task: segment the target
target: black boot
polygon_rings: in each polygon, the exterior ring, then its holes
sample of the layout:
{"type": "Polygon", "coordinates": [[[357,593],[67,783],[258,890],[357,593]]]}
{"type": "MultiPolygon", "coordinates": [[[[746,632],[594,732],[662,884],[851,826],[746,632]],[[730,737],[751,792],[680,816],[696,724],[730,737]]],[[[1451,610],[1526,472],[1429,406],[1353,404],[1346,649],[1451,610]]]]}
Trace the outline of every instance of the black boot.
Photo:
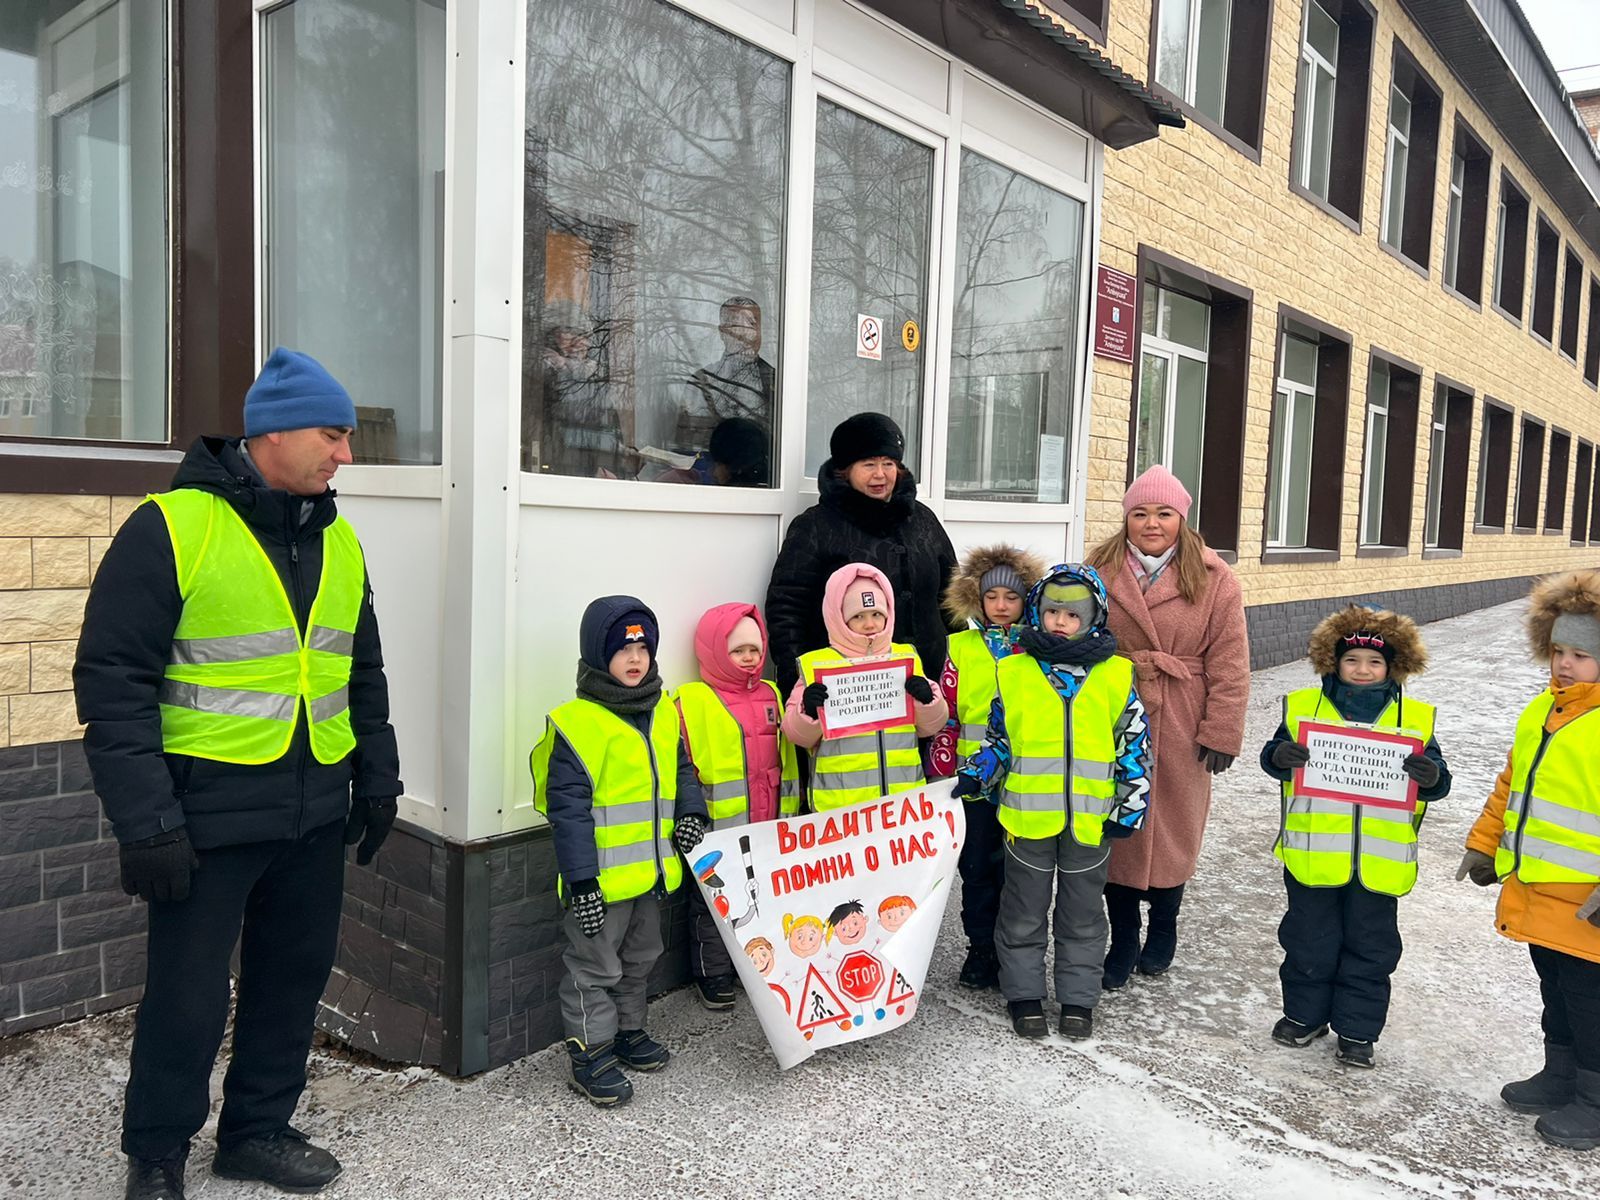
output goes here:
{"type": "Polygon", "coordinates": [[[975,990],[985,990],[997,986],[999,969],[997,954],[992,944],[972,943],[958,977],[959,986],[975,990]]]}
{"type": "Polygon", "coordinates": [[[1177,937],[1177,921],[1185,885],[1168,888],[1152,888],[1147,890],[1150,906],[1150,913],[1144,946],[1138,958],[1138,969],[1143,974],[1152,976],[1162,974],[1170,967],[1175,953],[1177,937]]]}
{"type": "Polygon", "coordinates": [[[1023,1038],[1036,1039],[1046,1037],[1049,1031],[1048,1023],[1043,1014],[1042,1000],[1037,999],[1008,1002],[1008,1008],[1015,1033],[1023,1038]]]}
{"type": "Polygon", "coordinates": [[[1577,1067],[1574,1049],[1569,1045],[1554,1045],[1547,1041],[1545,1045],[1545,1064],[1542,1070],[1527,1079],[1506,1084],[1501,1091],[1502,1100],[1512,1110],[1520,1113],[1541,1114],[1553,1112],[1571,1103],[1575,1093],[1577,1067]]]}
{"type": "Polygon", "coordinates": [[[694,982],[698,997],[704,1007],[713,1011],[724,1011],[733,1007],[736,1001],[736,994],[735,978],[730,975],[720,975],[710,977],[696,978],[694,982]]]}
{"type": "Polygon", "coordinates": [[[1298,1048],[1306,1046],[1318,1038],[1328,1034],[1330,1028],[1326,1022],[1316,1026],[1306,1026],[1286,1016],[1276,1023],[1271,1035],[1273,1040],[1281,1044],[1298,1048]]]}
{"type": "Polygon", "coordinates": [[[276,1133],[247,1138],[226,1146],[219,1145],[211,1167],[213,1173],[223,1178],[264,1182],[283,1191],[298,1193],[312,1193],[320,1190],[335,1179],[342,1169],[337,1159],[327,1150],[312,1145],[306,1135],[298,1130],[287,1126],[276,1133]]]}
{"type": "Polygon", "coordinates": [[[1102,985],[1105,990],[1117,990],[1125,985],[1140,954],[1141,915],[1140,910],[1141,890],[1114,884],[1106,884],[1105,897],[1110,929],[1110,942],[1104,965],[1102,985]]]}
{"type": "Polygon", "coordinates": [[[633,1095],[632,1085],[619,1068],[611,1041],[587,1050],[577,1038],[567,1038],[565,1044],[569,1054],[571,1074],[568,1086],[598,1106],[611,1106],[626,1103],[633,1095]]]}
{"type": "Polygon", "coordinates": [[[635,1030],[619,1030],[613,1042],[613,1053],[622,1066],[641,1071],[654,1071],[662,1068],[669,1062],[671,1055],[667,1049],[648,1035],[643,1029],[635,1030]]]}
{"type": "Polygon", "coordinates": [[[1086,1040],[1092,1035],[1093,1023],[1093,1013],[1091,1009],[1076,1006],[1062,1005],[1058,1027],[1061,1035],[1071,1040],[1086,1040]]]}
{"type": "Polygon", "coordinates": [[[1374,1042],[1351,1039],[1340,1036],[1337,1039],[1336,1060],[1345,1065],[1365,1069],[1374,1068],[1374,1042]]]}
{"type": "Polygon", "coordinates": [[[181,1152],[170,1158],[155,1160],[129,1158],[125,1200],[184,1200],[184,1172],[189,1149],[186,1144],[181,1152]]]}
{"type": "Polygon", "coordinates": [[[1570,1103],[1556,1111],[1540,1116],[1535,1124],[1536,1133],[1546,1142],[1563,1148],[1582,1151],[1600,1150],[1600,1071],[1576,1070],[1574,1098],[1570,1103]]]}

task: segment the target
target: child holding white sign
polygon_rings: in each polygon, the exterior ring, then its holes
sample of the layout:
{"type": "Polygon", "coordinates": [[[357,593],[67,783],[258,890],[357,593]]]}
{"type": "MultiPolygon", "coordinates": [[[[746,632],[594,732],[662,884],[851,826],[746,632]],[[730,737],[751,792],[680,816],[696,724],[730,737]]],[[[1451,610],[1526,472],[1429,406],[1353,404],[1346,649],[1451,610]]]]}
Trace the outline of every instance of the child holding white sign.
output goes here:
{"type": "Polygon", "coordinates": [[[1471,831],[1457,876],[1486,887],[1502,883],[1495,925],[1504,936],[1528,944],[1542,993],[1545,1064],[1533,1077],[1504,1085],[1500,1097],[1516,1112],[1541,1114],[1534,1129],[1546,1142],[1572,1150],[1600,1150],[1600,787],[1600,572],[1589,570],[1549,577],[1535,586],[1527,620],[1534,656],[1549,663],[1551,681],[1519,717],[1508,762],[1471,831]]]}
{"type": "Polygon", "coordinates": [[[1283,863],[1288,906],[1278,932],[1286,956],[1280,970],[1284,1014],[1271,1032],[1275,1042],[1301,1048],[1334,1029],[1339,1062],[1364,1069],[1374,1066],[1374,1045],[1387,1019],[1391,977],[1403,951],[1397,923],[1398,898],[1410,892],[1417,878],[1417,833],[1428,803],[1448,795],[1452,778],[1434,736],[1434,706],[1404,695],[1404,683],[1426,666],[1426,651],[1414,621],[1402,615],[1352,605],[1324,619],[1310,636],[1309,659],[1322,684],[1293,691],[1284,698],[1284,720],[1260,753],[1262,770],[1281,783],[1281,828],[1274,853],[1283,863]],[[1312,789],[1297,772],[1313,760],[1305,726],[1315,722],[1371,727],[1351,729],[1346,752],[1348,789],[1312,789]],[[1389,749],[1399,735],[1414,735],[1424,749],[1397,759],[1389,749]],[[1397,781],[1404,800],[1391,798],[1397,781]],[[1362,754],[1363,737],[1375,748],[1362,754]],[[1417,786],[1412,800],[1407,779],[1417,786]]]}
{"type": "Polygon", "coordinates": [[[917,738],[931,736],[944,726],[949,707],[924,675],[922,662],[912,646],[893,642],[894,596],[885,574],[866,563],[850,563],[834,572],[826,584],[822,609],[831,645],[799,656],[800,676],[788,700],[782,731],[794,744],[813,753],[809,798],[812,811],[825,811],[927,786],[917,738]],[[836,668],[851,668],[873,659],[908,662],[903,690],[909,698],[909,715],[871,723],[862,732],[848,726],[824,732],[823,709],[829,701],[829,684],[819,677],[836,668]]]}

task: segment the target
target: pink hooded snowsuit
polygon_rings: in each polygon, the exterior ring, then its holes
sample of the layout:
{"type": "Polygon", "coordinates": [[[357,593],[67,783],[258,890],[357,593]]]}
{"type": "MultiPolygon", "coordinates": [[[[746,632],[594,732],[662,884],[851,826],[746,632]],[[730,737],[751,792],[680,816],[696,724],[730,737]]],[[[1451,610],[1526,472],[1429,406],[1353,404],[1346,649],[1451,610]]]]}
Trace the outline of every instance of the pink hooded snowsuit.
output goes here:
{"type": "MultiPolygon", "coordinates": [[[[854,562],[836,570],[827,580],[822,608],[831,647],[845,657],[858,658],[887,654],[891,646],[895,612],[893,590],[885,574],[868,564],[854,562]],[[843,614],[847,592],[858,579],[866,579],[880,591],[887,620],[883,632],[869,638],[850,629],[843,614]]],[[[806,715],[802,707],[805,680],[803,674],[788,697],[782,730],[796,746],[809,750],[822,740],[822,727],[819,719],[806,715]]],[[[942,729],[948,716],[948,704],[936,686],[931,703],[914,702],[915,726],[918,737],[929,738],[942,729]]]]}
{"type": "Polygon", "coordinates": [[[773,819],[779,814],[781,771],[779,731],[782,716],[774,689],[762,679],[768,645],[766,628],[757,606],[746,603],[727,603],[708,610],[696,625],[695,646],[702,681],[712,688],[743,731],[747,773],[750,821],[755,822],[773,819]],[[730,635],[745,618],[752,619],[758,631],[763,658],[749,670],[736,666],[730,656],[730,635]]]}

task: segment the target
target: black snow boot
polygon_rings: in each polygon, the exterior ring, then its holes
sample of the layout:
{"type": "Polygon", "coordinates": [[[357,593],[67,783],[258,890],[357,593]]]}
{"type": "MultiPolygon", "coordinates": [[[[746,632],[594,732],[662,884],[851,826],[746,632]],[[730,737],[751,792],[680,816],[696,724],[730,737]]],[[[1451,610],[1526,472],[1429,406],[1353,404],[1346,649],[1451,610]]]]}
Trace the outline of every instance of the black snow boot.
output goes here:
{"type": "Polygon", "coordinates": [[[1059,1033],[1068,1039],[1078,1041],[1085,1040],[1092,1036],[1093,1028],[1093,1013],[1091,1009],[1076,1006],[1062,1005],[1059,1023],[1059,1033]]]}
{"type": "Polygon", "coordinates": [[[959,973],[958,983],[963,987],[975,990],[985,990],[997,986],[999,966],[996,952],[992,944],[972,943],[959,973]]]}
{"type": "Polygon", "coordinates": [[[169,1158],[156,1160],[129,1158],[125,1200],[185,1200],[184,1175],[189,1148],[186,1144],[181,1152],[169,1158]]]}
{"type": "Polygon", "coordinates": [[[1139,973],[1152,976],[1161,974],[1169,969],[1175,953],[1177,938],[1177,921],[1184,891],[1184,885],[1167,888],[1151,888],[1146,892],[1151,907],[1144,945],[1137,962],[1139,973]]]}
{"type": "Polygon", "coordinates": [[[706,1009],[714,1011],[723,1011],[731,1008],[735,1005],[737,995],[734,977],[728,974],[694,979],[694,983],[699,1000],[706,1009]]]}
{"type": "Polygon", "coordinates": [[[1573,1102],[1575,1092],[1577,1067],[1574,1048],[1569,1045],[1556,1045],[1546,1041],[1545,1046],[1545,1064],[1542,1070],[1527,1079],[1506,1084],[1500,1093],[1504,1103],[1514,1111],[1527,1114],[1541,1114],[1553,1112],[1573,1102]]]}
{"type": "Polygon", "coordinates": [[[1008,1002],[1008,1008],[1015,1033],[1023,1038],[1036,1039],[1046,1037],[1049,1031],[1048,1023],[1043,1013],[1042,1001],[1037,999],[1008,1002]]]}
{"type": "Polygon", "coordinates": [[[219,1145],[212,1164],[212,1173],[222,1178],[264,1182],[283,1191],[307,1194],[317,1192],[334,1180],[342,1170],[341,1164],[329,1151],[311,1144],[308,1137],[299,1130],[286,1126],[283,1130],[270,1134],[247,1138],[227,1146],[219,1145]]]}
{"type": "Polygon", "coordinates": [[[568,1038],[565,1043],[570,1059],[571,1076],[568,1086],[598,1106],[611,1106],[626,1103],[633,1095],[632,1085],[619,1068],[611,1041],[587,1050],[577,1038],[568,1038]]]}
{"type": "Polygon", "coordinates": [[[1339,1036],[1337,1039],[1336,1060],[1345,1065],[1369,1070],[1374,1067],[1374,1042],[1355,1040],[1339,1036]]]}
{"type": "Polygon", "coordinates": [[[1571,1103],[1553,1112],[1540,1116],[1535,1124],[1536,1131],[1544,1141],[1563,1148],[1581,1151],[1600,1149],[1600,1071],[1577,1070],[1574,1097],[1571,1103]]]}
{"type": "Polygon", "coordinates": [[[1102,986],[1105,990],[1118,990],[1126,984],[1140,955],[1140,938],[1142,927],[1139,890],[1115,884],[1107,884],[1105,894],[1110,930],[1110,943],[1104,963],[1102,986]]]}
{"type": "Polygon", "coordinates": [[[614,1039],[613,1052],[622,1066],[641,1071],[654,1071],[665,1067],[671,1058],[670,1051],[641,1029],[635,1030],[619,1030],[614,1039]]]}
{"type": "Polygon", "coordinates": [[[1315,1027],[1304,1025],[1286,1016],[1278,1021],[1272,1031],[1272,1039],[1281,1044],[1293,1047],[1305,1047],[1318,1038],[1328,1034],[1330,1028],[1325,1022],[1315,1027]]]}

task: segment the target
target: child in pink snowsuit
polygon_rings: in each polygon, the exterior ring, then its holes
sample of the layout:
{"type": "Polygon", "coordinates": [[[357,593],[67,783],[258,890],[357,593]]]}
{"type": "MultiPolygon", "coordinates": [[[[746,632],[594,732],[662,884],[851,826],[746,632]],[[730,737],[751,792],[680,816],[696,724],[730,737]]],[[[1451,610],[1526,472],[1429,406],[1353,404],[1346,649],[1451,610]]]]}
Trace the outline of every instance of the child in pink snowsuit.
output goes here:
{"type": "MultiPolygon", "coordinates": [[[[698,623],[694,640],[702,681],[682,685],[674,695],[680,713],[687,750],[706,795],[714,830],[799,812],[799,780],[794,750],[781,735],[782,704],[776,686],[762,677],[767,655],[767,633],[758,609],[749,603],[728,603],[707,610],[698,623]]],[[[735,1003],[735,971],[713,916],[696,886],[690,890],[692,921],[691,967],[702,1004],[713,1010],[727,1009],[735,1003]]],[[[741,890],[743,878],[737,864],[723,863],[722,869],[731,889],[741,890]]]]}

